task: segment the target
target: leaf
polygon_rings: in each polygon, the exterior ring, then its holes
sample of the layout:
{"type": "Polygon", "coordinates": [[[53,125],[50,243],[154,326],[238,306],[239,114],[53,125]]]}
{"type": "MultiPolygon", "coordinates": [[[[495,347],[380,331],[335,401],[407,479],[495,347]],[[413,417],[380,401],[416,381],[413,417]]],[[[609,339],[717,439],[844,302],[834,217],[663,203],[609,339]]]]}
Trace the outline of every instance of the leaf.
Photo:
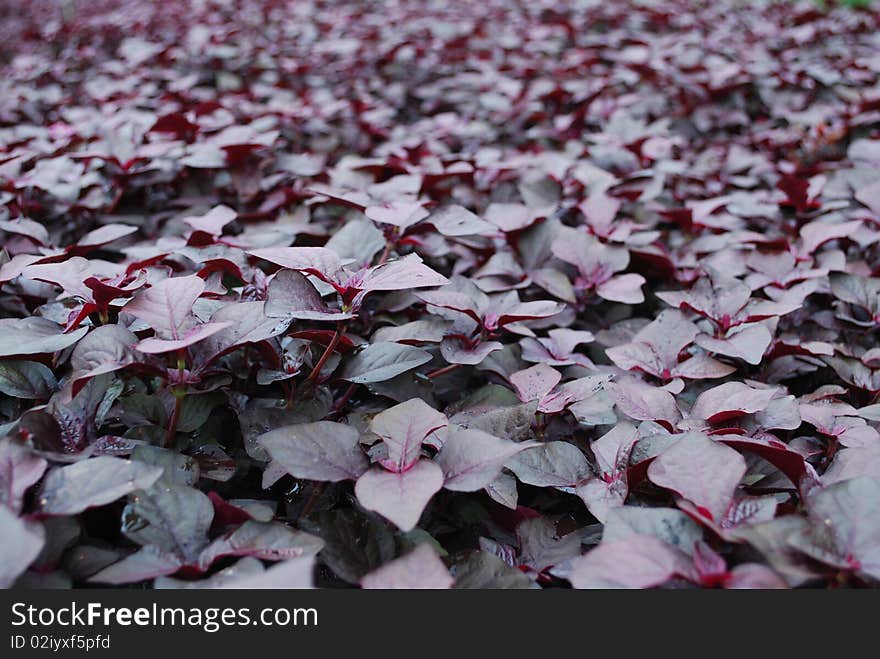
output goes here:
{"type": "Polygon", "coordinates": [[[278,247],[253,250],[248,253],[253,256],[286,268],[313,275],[328,283],[336,283],[341,274],[342,264],[337,254],[332,250],[322,247],[278,247]]]}
{"type": "Polygon", "coordinates": [[[284,320],[268,317],[264,313],[264,303],[255,301],[227,304],[213,313],[210,320],[211,324],[226,324],[225,328],[204,338],[198,353],[206,355],[200,362],[207,363],[226,352],[247,344],[253,344],[268,340],[282,334],[287,330],[289,323],[284,320]]]}
{"type": "Polygon", "coordinates": [[[559,372],[547,365],[539,363],[531,367],[512,374],[509,379],[514,386],[521,401],[526,402],[543,399],[560,381],[562,376],[559,372]]]}
{"type": "Polygon", "coordinates": [[[451,427],[435,462],[442,468],[445,480],[443,486],[447,490],[463,492],[477,491],[489,485],[500,473],[503,466],[511,457],[524,450],[536,446],[536,442],[514,442],[493,436],[479,430],[451,427]]]}
{"type": "Polygon", "coordinates": [[[602,540],[611,543],[633,535],[652,536],[688,554],[692,554],[695,543],[703,538],[703,531],[685,512],[670,508],[652,508],[625,506],[609,511],[604,523],[602,540]]]}
{"type": "Polygon", "coordinates": [[[57,467],[50,471],[43,484],[40,495],[40,509],[42,513],[50,515],[73,515],[89,508],[100,506],[110,503],[136,490],[148,488],[162,476],[162,469],[137,462],[109,456],[100,456],[91,458],[63,467],[57,467]]]}
{"type": "Polygon", "coordinates": [[[17,514],[21,512],[24,496],[28,489],[41,479],[47,467],[47,462],[26,447],[9,439],[2,439],[0,443],[0,504],[17,514]]]}
{"type": "Polygon", "coordinates": [[[880,479],[862,476],[818,489],[807,499],[807,508],[812,524],[809,541],[798,536],[796,546],[820,561],[850,569],[874,579],[880,579],[880,504],[880,479]]]}
{"type": "Polygon", "coordinates": [[[44,365],[37,362],[23,361],[1,360],[0,365],[0,392],[13,397],[31,400],[47,400],[53,391],[57,388],[58,384],[51,370],[44,365]]]}
{"type": "Polygon", "coordinates": [[[710,423],[717,423],[733,418],[762,411],[766,409],[777,392],[774,388],[762,389],[757,389],[740,382],[728,382],[705,391],[698,396],[691,410],[691,418],[702,419],[710,423]]]}
{"type": "Polygon", "coordinates": [[[335,310],[327,306],[314,286],[301,274],[294,270],[281,270],[272,280],[269,285],[265,305],[265,314],[271,318],[287,318],[305,320],[336,321],[347,319],[353,317],[351,313],[335,310]]]}
{"type": "Polygon", "coordinates": [[[520,550],[519,563],[532,569],[536,572],[541,573],[552,567],[566,562],[578,555],[581,550],[580,536],[576,531],[562,535],[558,533],[556,524],[546,518],[539,517],[522,521],[516,528],[516,535],[520,550]]]}
{"type": "Polygon", "coordinates": [[[143,546],[156,545],[162,552],[177,555],[186,563],[192,563],[196,561],[200,552],[208,543],[207,534],[214,516],[213,506],[208,496],[193,488],[160,481],[148,490],[140,490],[132,495],[122,514],[122,532],[131,540],[143,546]]]}
{"type": "Polygon", "coordinates": [[[428,543],[420,543],[417,547],[404,556],[388,563],[363,577],[360,582],[362,589],[446,589],[451,587],[453,583],[453,578],[449,571],[428,543]]]}
{"type": "Polygon", "coordinates": [[[449,421],[463,427],[482,431],[493,436],[514,441],[521,441],[527,439],[531,433],[531,426],[534,421],[537,405],[534,401],[526,404],[484,409],[464,410],[454,415],[449,421]]]}
{"type": "Polygon", "coordinates": [[[606,383],[605,388],[611,393],[618,409],[631,418],[643,421],[664,421],[671,425],[675,424],[681,417],[674,397],[666,390],[632,379],[606,383]]]}
{"type": "Polygon", "coordinates": [[[436,209],[424,222],[432,224],[441,235],[452,237],[480,235],[490,235],[496,232],[495,227],[490,223],[483,220],[460,205],[449,205],[436,209]]]}
{"type": "Polygon", "coordinates": [[[392,471],[402,472],[409,468],[420,456],[422,444],[430,434],[449,425],[446,416],[437,411],[418,398],[414,398],[380,412],[370,422],[370,429],[381,438],[388,450],[388,457],[381,461],[382,466],[392,471]]]}
{"type": "Polygon", "coordinates": [[[214,408],[226,402],[226,396],[221,392],[212,392],[204,394],[190,394],[183,399],[177,427],[178,432],[187,433],[194,432],[203,426],[208,420],[214,408]]]}
{"type": "Polygon", "coordinates": [[[411,254],[400,259],[382,264],[369,269],[356,281],[350,281],[349,286],[365,292],[374,291],[392,291],[444,285],[448,282],[447,278],[425,265],[417,255],[411,254]]]}
{"type": "Polygon", "coordinates": [[[696,344],[709,352],[739,358],[752,365],[760,364],[765,353],[772,341],[772,336],[769,330],[762,323],[746,325],[740,325],[729,332],[725,338],[717,338],[706,335],[700,335],[695,339],[696,344]]]}
{"type": "Polygon", "coordinates": [[[286,426],[272,430],[260,436],[258,441],[275,461],[293,476],[309,480],[334,482],[356,479],[368,469],[369,463],[359,445],[359,434],[352,426],[328,421],[321,421],[312,423],[286,426]]]}
{"type": "Polygon", "coordinates": [[[402,531],[410,531],[416,526],[426,505],[436,492],[440,490],[444,482],[444,474],[439,466],[428,460],[420,460],[405,472],[396,473],[377,468],[370,469],[359,477],[355,485],[355,493],[362,506],[368,510],[377,512],[391,521],[402,531]]]}
{"type": "Polygon", "coordinates": [[[367,217],[375,222],[392,225],[404,229],[427,217],[428,211],[424,209],[422,202],[401,200],[399,201],[385,202],[379,205],[372,205],[365,208],[364,212],[367,217]]]}
{"type": "Polygon", "coordinates": [[[389,342],[383,342],[369,345],[348,360],[341,375],[342,379],[354,383],[363,384],[387,381],[403,373],[413,369],[431,360],[431,354],[415,347],[389,342]]]}
{"type": "Polygon", "coordinates": [[[529,448],[507,462],[505,466],[513,472],[521,482],[540,487],[573,487],[585,480],[592,478],[593,474],[584,454],[572,444],[560,441],[553,441],[529,448]]]}
{"type": "Polygon", "coordinates": [[[279,562],[262,572],[242,575],[237,578],[226,581],[221,586],[225,589],[243,589],[247,590],[262,589],[309,589],[314,587],[314,579],[315,559],[311,556],[302,557],[279,562]]]}
{"type": "Polygon", "coordinates": [[[384,235],[371,221],[363,220],[353,220],[347,222],[339,228],[327,242],[325,247],[334,251],[343,259],[352,259],[357,266],[367,266],[373,259],[374,255],[387,244],[384,235]]]}
{"type": "Polygon", "coordinates": [[[75,392],[93,377],[119,370],[138,361],[133,350],[138,338],[130,330],[118,325],[104,325],[93,330],[76,345],[71,356],[72,377],[75,392]]]}
{"type": "Polygon", "coordinates": [[[224,205],[218,205],[203,215],[199,216],[187,216],[181,220],[197,231],[201,231],[211,235],[218,236],[222,234],[224,226],[236,219],[237,213],[232,209],[224,205]]]}
{"type": "Polygon", "coordinates": [[[152,337],[143,340],[134,346],[135,350],[148,354],[160,354],[177,351],[195,344],[232,326],[232,322],[209,322],[194,327],[184,332],[179,332],[177,337],[173,339],[164,339],[152,337]]]}
{"type": "Polygon", "coordinates": [[[751,290],[740,280],[710,269],[707,277],[698,279],[691,291],[679,292],[657,292],[658,297],[675,308],[694,311],[726,329],[739,318],[739,313],[750,299],[751,290]]]}
{"type": "Polygon", "coordinates": [[[62,328],[50,320],[40,317],[29,317],[27,318],[6,318],[0,319],[0,357],[8,357],[20,355],[34,355],[54,353],[73,345],[88,333],[88,327],[81,327],[69,333],[64,333],[62,328]]]}
{"type": "Polygon", "coordinates": [[[594,549],[574,561],[569,578],[575,589],[613,588],[652,588],[663,584],[677,575],[695,580],[697,576],[686,554],[649,535],[634,534],[612,542],[604,542],[594,549]]]}
{"type": "Polygon", "coordinates": [[[387,526],[378,516],[352,509],[338,509],[319,513],[309,520],[304,520],[300,523],[304,529],[320,537],[326,543],[320,555],[323,562],[341,579],[349,583],[356,584],[366,574],[393,559],[395,555],[395,540],[387,526]]]}
{"type": "Polygon", "coordinates": [[[114,585],[131,584],[175,573],[183,566],[183,562],[177,554],[163,551],[155,545],[147,545],[119,561],[100,570],[89,578],[88,582],[114,585]]]}
{"type": "Polygon", "coordinates": [[[19,517],[5,506],[0,506],[0,534],[5,539],[0,544],[0,588],[5,589],[11,588],[17,579],[37,557],[43,548],[45,540],[43,527],[37,522],[27,520],[19,517]]]}
{"type": "Polygon", "coordinates": [[[189,328],[193,305],[205,290],[205,281],[196,275],[186,277],[166,278],[141,291],[123,307],[125,312],[143,321],[159,333],[176,340],[181,338],[182,333],[189,328]]]}
{"type": "Polygon", "coordinates": [[[696,505],[701,513],[717,523],[726,518],[735,491],[746,472],[746,462],[738,452],[710,439],[704,433],[692,432],[684,435],[655,459],[648,468],[648,478],[657,485],[674,491],[680,496],[696,505]]]}
{"type": "Polygon", "coordinates": [[[261,522],[253,520],[247,520],[232,532],[215,540],[200,553],[198,563],[200,568],[206,570],[219,558],[233,556],[249,556],[269,561],[283,561],[308,556],[315,556],[325,545],[320,538],[305,532],[293,529],[278,522],[261,522]]]}
{"type": "Polygon", "coordinates": [[[485,551],[477,551],[470,554],[465,562],[454,565],[451,569],[455,581],[454,589],[521,589],[537,588],[526,574],[508,564],[493,554],[485,551]]]}
{"type": "Polygon", "coordinates": [[[608,280],[600,284],[596,288],[596,293],[601,297],[606,300],[628,304],[639,304],[645,301],[645,297],[640,288],[647,282],[641,275],[629,273],[612,277],[608,280]]]}

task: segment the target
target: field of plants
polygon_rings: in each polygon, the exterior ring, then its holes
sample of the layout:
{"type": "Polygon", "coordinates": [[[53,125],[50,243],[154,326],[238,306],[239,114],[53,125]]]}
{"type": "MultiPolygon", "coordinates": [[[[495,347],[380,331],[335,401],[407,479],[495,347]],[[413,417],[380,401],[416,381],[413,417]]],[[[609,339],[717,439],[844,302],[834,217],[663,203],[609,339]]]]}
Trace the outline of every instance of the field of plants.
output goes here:
{"type": "Polygon", "coordinates": [[[859,588],[880,583],[880,7],[675,0],[388,0],[4,0],[0,10],[0,586],[183,588],[859,588]]]}

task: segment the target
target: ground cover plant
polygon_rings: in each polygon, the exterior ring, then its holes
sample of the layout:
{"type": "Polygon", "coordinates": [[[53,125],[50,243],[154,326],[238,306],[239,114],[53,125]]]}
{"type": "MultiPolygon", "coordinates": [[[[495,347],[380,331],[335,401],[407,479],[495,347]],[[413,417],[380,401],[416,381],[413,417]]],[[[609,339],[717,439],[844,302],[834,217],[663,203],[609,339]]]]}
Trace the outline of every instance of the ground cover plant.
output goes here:
{"type": "Polygon", "coordinates": [[[809,3],[557,0],[513,2],[255,0],[34,2],[2,2],[0,37],[0,586],[55,587],[678,588],[871,587],[880,576],[880,11],[809,3]]]}

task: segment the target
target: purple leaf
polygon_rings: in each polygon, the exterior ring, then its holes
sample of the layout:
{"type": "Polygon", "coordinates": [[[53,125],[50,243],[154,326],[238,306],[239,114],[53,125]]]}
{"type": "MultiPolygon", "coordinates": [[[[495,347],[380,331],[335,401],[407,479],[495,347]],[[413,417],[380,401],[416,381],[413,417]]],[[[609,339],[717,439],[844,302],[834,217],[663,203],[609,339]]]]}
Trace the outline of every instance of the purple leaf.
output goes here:
{"type": "Polygon", "coordinates": [[[41,479],[47,467],[47,462],[27,448],[8,439],[0,440],[0,506],[4,506],[17,514],[21,512],[23,499],[27,490],[41,479]]]}
{"type": "Polygon", "coordinates": [[[389,342],[382,342],[369,345],[349,359],[345,365],[341,377],[349,382],[361,384],[384,382],[430,361],[431,357],[430,353],[415,347],[389,342]]]}
{"type": "Polygon", "coordinates": [[[327,306],[314,286],[301,274],[293,270],[281,270],[272,280],[269,284],[265,306],[265,314],[271,318],[290,318],[304,320],[336,321],[345,320],[351,318],[353,314],[333,309],[327,306]]]}
{"type": "Polygon", "coordinates": [[[179,556],[174,553],[165,552],[154,545],[148,545],[129,555],[121,560],[102,569],[89,578],[89,582],[116,585],[135,583],[175,573],[183,566],[183,562],[179,556]]]}
{"type": "Polygon", "coordinates": [[[248,253],[253,256],[286,268],[313,275],[328,283],[337,283],[342,273],[342,264],[337,254],[332,250],[320,247],[279,247],[253,250],[248,253]]]}
{"type": "Polygon", "coordinates": [[[52,321],[39,317],[29,317],[27,318],[8,318],[0,319],[0,357],[6,357],[20,355],[34,355],[54,353],[72,346],[88,332],[88,328],[81,327],[69,333],[64,333],[61,327],[52,321]]]}
{"type": "Polygon", "coordinates": [[[43,548],[45,540],[45,533],[42,525],[37,522],[27,520],[19,517],[5,506],[0,506],[0,533],[4,539],[0,544],[0,588],[7,589],[12,587],[16,580],[38,556],[43,548]]]}
{"type": "Polygon", "coordinates": [[[208,543],[207,534],[214,516],[214,509],[210,498],[195,488],[158,481],[148,490],[139,491],[131,497],[122,514],[122,532],[131,540],[143,546],[154,545],[162,552],[178,556],[186,563],[196,563],[200,552],[208,543]]]}
{"type": "Polygon", "coordinates": [[[259,441],[274,461],[295,477],[309,480],[334,482],[356,479],[369,468],[369,462],[360,447],[358,431],[344,424],[327,421],[281,427],[260,436],[259,441]]]}
{"type": "Polygon", "coordinates": [[[109,456],[101,456],[88,459],[63,467],[57,467],[50,471],[41,488],[39,500],[41,512],[48,515],[73,515],[89,508],[100,506],[110,503],[131,492],[148,488],[162,476],[163,470],[137,461],[131,461],[109,456]]]}
{"type": "Polygon", "coordinates": [[[164,339],[152,337],[143,340],[134,346],[135,350],[148,354],[161,354],[176,351],[193,345],[223,330],[233,326],[233,322],[210,322],[195,326],[187,330],[175,332],[176,337],[172,339],[164,339]]]}
{"type": "Polygon", "coordinates": [[[205,281],[196,275],[191,275],[185,277],[167,278],[140,292],[123,308],[125,312],[145,322],[158,333],[174,340],[179,340],[184,332],[192,326],[192,306],[205,289],[205,281]]]}
{"type": "Polygon", "coordinates": [[[237,213],[232,209],[224,205],[220,205],[215,207],[203,215],[199,216],[187,216],[181,220],[195,230],[204,232],[213,236],[218,236],[222,234],[224,226],[231,222],[237,217],[237,213]]]}
{"type": "Polygon", "coordinates": [[[489,485],[500,473],[503,466],[511,457],[524,450],[539,445],[535,442],[513,442],[493,436],[479,430],[450,427],[442,448],[436,458],[437,464],[442,468],[444,475],[444,488],[452,491],[465,492],[477,491],[489,485]]]}
{"type": "Polygon", "coordinates": [[[513,472],[521,482],[540,487],[573,487],[593,477],[593,473],[583,453],[572,444],[560,441],[555,441],[528,448],[505,463],[505,466],[513,472]]]}
{"type": "Polygon", "coordinates": [[[263,522],[248,520],[232,532],[215,540],[199,554],[198,564],[201,569],[206,570],[219,558],[234,556],[249,556],[269,561],[283,561],[308,556],[315,556],[322,548],[324,543],[317,537],[299,530],[295,530],[278,522],[263,522]]]}
{"type": "Polygon", "coordinates": [[[796,546],[821,562],[857,572],[873,579],[880,579],[880,480],[863,476],[815,490],[806,503],[812,525],[808,537],[796,536],[796,546]]]}
{"type": "Polygon", "coordinates": [[[653,536],[636,534],[610,542],[604,542],[594,549],[574,561],[569,578],[574,588],[581,589],[608,588],[633,588],[644,589],[659,586],[678,576],[696,580],[696,574],[687,555],[653,536]]]}
{"type": "Polygon", "coordinates": [[[539,364],[512,374],[509,379],[514,386],[520,400],[524,402],[543,399],[560,381],[562,376],[558,371],[544,364],[539,364]]]}
{"type": "Polygon", "coordinates": [[[388,452],[387,458],[379,462],[388,470],[399,472],[406,471],[420,457],[422,445],[431,434],[448,425],[448,419],[417,397],[382,411],[370,421],[370,429],[383,441],[388,452]]]}
{"type": "Polygon", "coordinates": [[[388,563],[368,574],[361,579],[361,587],[365,589],[446,589],[451,587],[454,580],[449,571],[427,542],[423,542],[414,549],[404,556],[388,563]]]}
{"type": "Polygon", "coordinates": [[[138,361],[133,350],[138,338],[130,331],[119,325],[106,325],[94,329],[77,344],[71,356],[71,364],[73,372],[74,393],[90,379],[100,375],[116,371],[138,361]]]}
{"type": "Polygon", "coordinates": [[[428,460],[419,460],[406,472],[391,472],[381,468],[374,467],[360,476],[355,485],[355,493],[360,504],[368,510],[377,512],[391,521],[402,531],[406,532],[412,530],[418,522],[424,509],[434,494],[442,488],[444,481],[443,470],[436,464],[428,460]]]}
{"type": "Polygon", "coordinates": [[[728,382],[703,392],[697,398],[691,411],[692,418],[705,420],[710,423],[717,423],[733,418],[762,411],[766,409],[777,392],[774,388],[757,389],[740,382],[728,382]]]}
{"type": "Polygon", "coordinates": [[[663,421],[671,425],[675,424],[681,417],[674,396],[664,389],[658,388],[634,379],[628,379],[606,384],[606,388],[612,395],[618,409],[631,418],[644,421],[650,420],[663,421]]]}
{"type": "Polygon", "coordinates": [[[701,514],[716,522],[724,519],[733,500],[734,493],[746,472],[746,462],[738,452],[710,439],[703,433],[695,432],[685,434],[653,461],[648,468],[648,478],[657,485],[673,491],[696,506],[701,514]]]}

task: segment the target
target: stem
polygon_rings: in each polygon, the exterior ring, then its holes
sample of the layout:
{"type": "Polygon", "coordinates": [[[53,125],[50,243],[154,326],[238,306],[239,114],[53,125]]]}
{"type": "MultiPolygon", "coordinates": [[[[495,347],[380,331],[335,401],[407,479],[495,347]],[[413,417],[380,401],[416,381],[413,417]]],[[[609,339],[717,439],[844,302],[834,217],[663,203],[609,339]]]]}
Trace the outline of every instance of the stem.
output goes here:
{"type": "Polygon", "coordinates": [[[343,409],[359,386],[357,383],[351,383],[341,397],[334,402],[329,413],[328,413],[327,417],[335,417],[340,414],[341,410],[343,409]]]}
{"type": "Polygon", "coordinates": [[[390,255],[393,246],[391,241],[386,240],[386,244],[384,249],[380,257],[379,261],[377,265],[382,265],[386,263],[390,255]]]}
{"type": "Polygon", "coordinates": [[[172,448],[182,408],[183,400],[186,395],[186,390],[184,382],[184,378],[186,363],[186,348],[179,350],[177,354],[178,384],[180,388],[172,387],[171,391],[175,398],[175,402],[174,406],[167,430],[164,445],[165,448],[172,448]]]}
{"type": "Polygon", "coordinates": [[[330,342],[308,376],[305,382],[312,382],[316,380],[327,361],[339,342],[345,327],[345,323],[340,323],[337,328],[330,342]]]}
{"type": "Polygon", "coordinates": [[[462,366],[462,364],[450,364],[446,366],[427,373],[425,377],[432,379],[436,378],[456,370],[462,366]]]}
{"type": "Polygon", "coordinates": [[[292,409],[296,390],[294,386],[289,382],[285,380],[282,380],[281,383],[283,389],[285,393],[285,409],[292,409]]]}
{"type": "Polygon", "coordinates": [[[326,482],[321,482],[315,484],[310,495],[299,514],[297,518],[297,522],[302,519],[307,518],[312,511],[318,499],[326,487],[326,482]]]}
{"type": "Polygon", "coordinates": [[[172,448],[182,408],[183,399],[186,393],[174,390],[175,403],[171,418],[170,418],[164,444],[164,448],[172,448]]]}

